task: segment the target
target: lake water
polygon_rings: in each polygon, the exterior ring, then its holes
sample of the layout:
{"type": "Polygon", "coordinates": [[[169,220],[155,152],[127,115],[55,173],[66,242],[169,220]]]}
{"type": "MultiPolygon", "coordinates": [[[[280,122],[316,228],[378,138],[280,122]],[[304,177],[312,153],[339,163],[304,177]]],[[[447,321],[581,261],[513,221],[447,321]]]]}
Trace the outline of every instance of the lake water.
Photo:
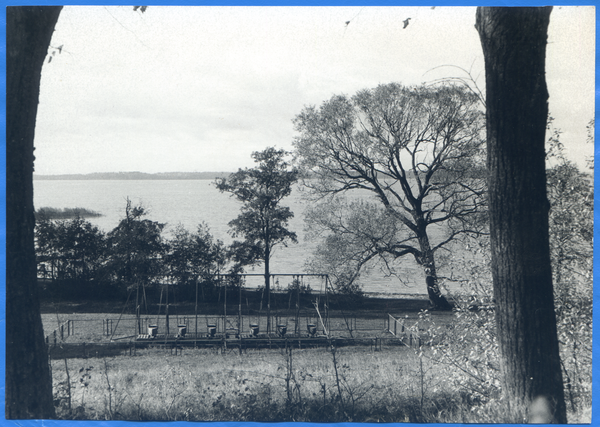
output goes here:
{"type": "MultiPolygon", "coordinates": [[[[126,198],[130,199],[134,205],[140,204],[148,210],[146,218],[166,224],[165,237],[179,224],[193,232],[202,221],[208,225],[213,236],[229,244],[233,240],[228,234],[228,223],[239,214],[240,203],[228,195],[218,191],[211,180],[34,180],[34,203],[36,209],[43,207],[64,208],[80,207],[99,212],[103,216],[87,220],[106,232],[112,230],[125,215],[126,198]]],[[[303,213],[306,207],[306,201],[301,198],[300,191],[295,191],[281,203],[289,207],[295,215],[290,221],[288,228],[298,234],[298,244],[289,243],[288,247],[277,246],[271,261],[273,274],[296,274],[306,272],[305,263],[311,256],[318,242],[305,240],[303,213]]],[[[402,274],[402,283],[397,277],[388,277],[377,269],[360,278],[365,291],[369,293],[392,295],[399,294],[425,294],[425,289],[423,272],[418,268],[412,259],[402,258],[399,269],[402,274]]],[[[262,268],[258,266],[253,269],[248,267],[246,273],[262,273],[262,268]]],[[[312,288],[318,290],[321,284],[311,283],[312,288]]],[[[281,285],[285,287],[290,279],[282,279],[281,285]]]]}

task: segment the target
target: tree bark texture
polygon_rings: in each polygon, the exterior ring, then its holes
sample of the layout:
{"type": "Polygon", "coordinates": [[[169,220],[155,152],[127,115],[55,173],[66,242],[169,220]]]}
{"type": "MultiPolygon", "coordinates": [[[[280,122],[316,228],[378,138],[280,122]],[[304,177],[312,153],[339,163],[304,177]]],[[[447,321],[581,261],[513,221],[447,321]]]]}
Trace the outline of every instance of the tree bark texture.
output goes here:
{"type": "Polygon", "coordinates": [[[34,244],[33,169],[33,145],[42,67],[61,7],[7,7],[7,78],[6,93],[7,111],[6,126],[7,156],[6,175],[7,183],[6,312],[6,419],[50,418],[54,416],[52,385],[43,333],[38,293],[34,244]]]}
{"type": "Polygon", "coordinates": [[[485,57],[487,118],[487,155],[493,278],[496,315],[505,391],[509,402],[530,402],[543,396],[549,405],[552,422],[566,423],[566,413],[558,345],[549,248],[548,203],[546,191],[545,158],[544,144],[548,109],[548,95],[545,78],[545,57],[547,34],[551,8],[530,8],[478,8],[476,26],[479,33],[485,57]]]}
{"type": "Polygon", "coordinates": [[[441,292],[439,288],[437,271],[435,261],[434,252],[432,251],[428,235],[425,226],[419,228],[418,238],[421,255],[417,257],[417,263],[424,267],[426,279],[426,287],[430,304],[437,310],[451,310],[452,306],[441,292]]]}

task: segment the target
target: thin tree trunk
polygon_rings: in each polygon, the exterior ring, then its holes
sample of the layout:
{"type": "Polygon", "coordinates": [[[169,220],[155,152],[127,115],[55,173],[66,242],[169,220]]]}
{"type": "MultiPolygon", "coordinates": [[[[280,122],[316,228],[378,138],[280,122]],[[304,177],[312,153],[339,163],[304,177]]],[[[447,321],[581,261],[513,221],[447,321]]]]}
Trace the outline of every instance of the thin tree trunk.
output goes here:
{"type": "Polygon", "coordinates": [[[566,412],[558,346],[549,249],[548,202],[546,192],[545,159],[544,145],[548,107],[547,103],[548,95],[545,79],[545,53],[551,8],[507,8],[478,8],[476,27],[479,32],[485,59],[486,78],[487,128],[491,246],[496,315],[505,391],[510,402],[528,403],[543,397],[549,406],[549,417],[546,422],[566,423],[566,412]]]}
{"type": "Polygon", "coordinates": [[[7,149],[6,176],[7,180],[6,323],[6,419],[53,418],[54,414],[51,379],[41,320],[34,245],[33,168],[33,146],[42,67],[56,22],[62,7],[7,7],[7,73],[6,96],[7,106],[6,133],[7,149]]]}
{"type": "Polygon", "coordinates": [[[271,332],[270,323],[270,291],[271,293],[270,284],[270,252],[268,244],[268,241],[266,242],[265,251],[264,263],[265,267],[265,288],[267,300],[267,312],[266,310],[267,323],[266,330],[267,334],[271,332]]]}

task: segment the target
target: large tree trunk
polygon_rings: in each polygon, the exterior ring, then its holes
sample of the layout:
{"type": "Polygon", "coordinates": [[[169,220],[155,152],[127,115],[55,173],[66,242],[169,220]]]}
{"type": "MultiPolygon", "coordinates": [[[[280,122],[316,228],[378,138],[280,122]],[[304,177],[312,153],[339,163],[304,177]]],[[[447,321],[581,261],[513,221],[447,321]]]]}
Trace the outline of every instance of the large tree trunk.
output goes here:
{"type": "Polygon", "coordinates": [[[424,267],[426,278],[426,287],[430,304],[437,310],[451,310],[452,306],[441,292],[439,288],[435,260],[434,255],[431,249],[427,234],[425,231],[419,239],[420,248],[422,255],[417,261],[424,267]]]}
{"type": "Polygon", "coordinates": [[[49,418],[54,416],[51,381],[41,319],[37,283],[34,243],[33,172],[33,144],[42,67],[61,7],[7,7],[7,117],[6,121],[7,137],[7,158],[6,167],[7,189],[7,226],[6,283],[6,419],[49,418]]]}
{"type": "Polygon", "coordinates": [[[549,252],[548,203],[546,192],[545,159],[544,145],[548,107],[547,103],[548,95],[545,79],[545,53],[551,8],[478,8],[476,25],[484,51],[486,75],[487,129],[491,247],[496,315],[505,391],[509,402],[527,403],[543,397],[548,407],[549,418],[545,422],[566,423],[566,412],[560,364],[553,296],[552,275],[549,252]]]}

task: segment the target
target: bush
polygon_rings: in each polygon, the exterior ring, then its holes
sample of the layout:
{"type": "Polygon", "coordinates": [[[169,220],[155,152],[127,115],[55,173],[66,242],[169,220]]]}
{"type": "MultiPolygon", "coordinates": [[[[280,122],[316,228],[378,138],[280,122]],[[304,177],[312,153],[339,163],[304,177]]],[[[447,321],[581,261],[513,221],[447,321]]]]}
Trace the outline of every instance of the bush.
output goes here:
{"type": "Polygon", "coordinates": [[[342,274],[333,279],[333,292],[336,298],[336,302],[341,306],[344,306],[350,308],[354,308],[360,306],[364,301],[365,296],[360,284],[353,280],[352,275],[348,273],[349,274],[342,274]]]}

